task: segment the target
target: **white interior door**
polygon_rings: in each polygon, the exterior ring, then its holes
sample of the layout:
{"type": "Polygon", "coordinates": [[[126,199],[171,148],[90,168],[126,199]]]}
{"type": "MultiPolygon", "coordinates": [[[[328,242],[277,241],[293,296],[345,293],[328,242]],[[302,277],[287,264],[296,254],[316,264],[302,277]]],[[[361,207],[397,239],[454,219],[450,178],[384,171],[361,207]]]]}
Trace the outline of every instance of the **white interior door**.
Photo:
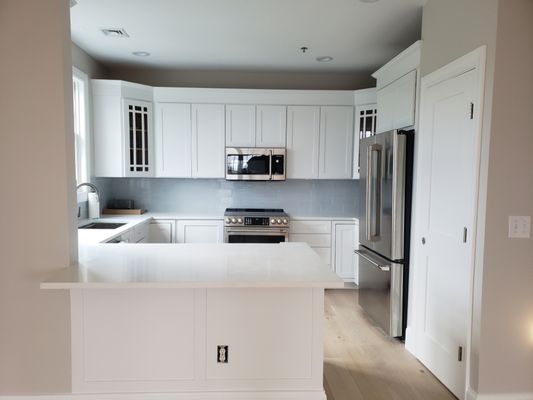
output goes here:
{"type": "Polygon", "coordinates": [[[416,210],[418,225],[415,248],[414,269],[420,292],[417,298],[421,299],[416,330],[418,357],[458,398],[464,398],[468,336],[469,306],[470,302],[473,248],[473,238],[472,231],[475,218],[475,205],[477,174],[477,124],[470,112],[471,105],[478,100],[478,70],[474,69],[462,74],[423,88],[422,97],[421,129],[419,136],[419,155],[416,210]]]}

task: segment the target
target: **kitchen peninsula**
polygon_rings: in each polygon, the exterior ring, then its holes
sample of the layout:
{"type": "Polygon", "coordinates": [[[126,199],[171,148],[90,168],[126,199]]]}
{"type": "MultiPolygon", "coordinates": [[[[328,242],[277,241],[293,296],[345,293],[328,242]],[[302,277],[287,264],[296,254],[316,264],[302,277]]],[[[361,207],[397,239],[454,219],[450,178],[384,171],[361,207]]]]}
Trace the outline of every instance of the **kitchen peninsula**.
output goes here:
{"type": "Polygon", "coordinates": [[[160,398],[156,393],[167,393],[165,399],[263,399],[326,400],[323,385],[323,331],[324,289],[342,287],[343,283],[305,243],[275,244],[98,244],[81,246],[79,264],[57,272],[41,285],[41,289],[68,289],[71,295],[72,354],[72,389],[74,393],[110,394],[115,393],[143,393],[143,399],[160,398]]]}

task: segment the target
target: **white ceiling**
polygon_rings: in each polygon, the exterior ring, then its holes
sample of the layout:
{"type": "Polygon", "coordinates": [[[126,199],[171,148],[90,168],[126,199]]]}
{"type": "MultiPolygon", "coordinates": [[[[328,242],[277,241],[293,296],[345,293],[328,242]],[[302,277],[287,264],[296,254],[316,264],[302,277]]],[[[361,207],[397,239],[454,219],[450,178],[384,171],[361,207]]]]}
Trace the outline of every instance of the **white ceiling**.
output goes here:
{"type": "Polygon", "coordinates": [[[104,63],[182,69],[214,69],[276,71],[373,71],[420,37],[421,13],[424,0],[380,0],[374,3],[366,3],[359,0],[77,0],[78,4],[71,8],[71,31],[73,41],[95,58],[104,63]],[[105,37],[101,28],[124,28],[131,37],[127,38],[105,37]],[[325,55],[335,57],[331,63],[319,63],[314,59],[325,55]],[[141,58],[131,54],[135,51],[148,51],[152,56],[141,58]],[[298,49],[304,45],[310,48],[305,55],[298,49]]]}

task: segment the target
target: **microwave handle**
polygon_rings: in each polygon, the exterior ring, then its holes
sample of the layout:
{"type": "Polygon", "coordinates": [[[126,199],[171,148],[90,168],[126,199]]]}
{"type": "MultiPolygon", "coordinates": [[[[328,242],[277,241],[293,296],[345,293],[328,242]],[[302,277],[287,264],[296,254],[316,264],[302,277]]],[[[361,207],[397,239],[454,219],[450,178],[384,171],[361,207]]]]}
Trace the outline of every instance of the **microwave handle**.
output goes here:
{"type": "Polygon", "coordinates": [[[272,180],[272,165],[273,153],[272,149],[270,149],[268,150],[269,154],[269,172],[270,178],[268,179],[272,180]]]}

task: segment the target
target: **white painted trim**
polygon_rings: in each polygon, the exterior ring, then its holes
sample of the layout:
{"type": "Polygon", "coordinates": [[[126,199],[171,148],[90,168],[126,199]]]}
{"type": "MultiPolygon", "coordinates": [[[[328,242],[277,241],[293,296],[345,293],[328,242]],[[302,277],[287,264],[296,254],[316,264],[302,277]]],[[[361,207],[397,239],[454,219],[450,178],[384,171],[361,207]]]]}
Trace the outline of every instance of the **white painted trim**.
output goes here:
{"type": "Polygon", "coordinates": [[[533,400],[533,392],[525,393],[509,393],[487,394],[479,394],[471,388],[469,387],[466,393],[466,400],[533,400]]]}
{"type": "MultiPolygon", "coordinates": [[[[83,156],[84,167],[81,178],[83,182],[89,182],[93,171],[92,166],[92,127],[91,123],[92,119],[92,106],[90,93],[91,89],[90,81],[88,75],[84,72],[76,67],[72,67],[72,73],[73,77],[83,82],[83,111],[84,133],[85,147],[82,154],[77,154],[77,157],[83,156]]],[[[77,182],[77,184],[82,183],[82,182],[77,182]]],[[[78,204],[80,201],[78,197],[78,204]]],[[[86,199],[81,201],[88,201],[86,199]]]]}
{"type": "MultiPolygon", "coordinates": [[[[481,151],[482,130],[486,61],[486,46],[482,46],[441,68],[421,78],[420,116],[424,115],[424,94],[427,89],[442,82],[476,69],[478,70],[478,90],[475,100],[476,108],[475,119],[475,163],[476,167],[475,176],[474,211],[472,225],[472,251],[469,300],[467,322],[467,327],[466,378],[467,386],[470,380],[471,352],[473,313],[474,280],[476,263],[477,229],[477,206],[479,202],[479,194],[481,151]]],[[[411,315],[411,323],[408,330],[407,350],[418,358],[420,357],[417,337],[420,320],[417,304],[421,303],[416,298],[422,284],[418,282],[415,265],[416,257],[416,244],[420,227],[417,218],[416,208],[413,208],[411,242],[411,270],[414,277],[411,291],[410,308],[407,313],[411,315]]],[[[413,189],[416,198],[417,189],[421,185],[416,175],[413,189]]],[[[423,119],[419,119],[419,133],[424,130],[423,119]]],[[[418,164],[418,149],[415,153],[415,166],[418,164]]],[[[465,388],[466,396],[469,396],[467,388],[465,388]]],[[[414,204],[418,203],[415,198],[414,204]]]]}
{"type": "Polygon", "coordinates": [[[0,400],[327,400],[326,396],[324,391],[298,391],[276,392],[193,392],[171,393],[156,393],[92,394],[61,394],[39,395],[5,396],[0,396],[0,400]]]}
{"type": "Polygon", "coordinates": [[[421,54],[422,40],[418,40],[387,63],[371,75],[377,80],[377,89],[384,87],[413,70],[418,69],[420,62],[421,54]]]}

